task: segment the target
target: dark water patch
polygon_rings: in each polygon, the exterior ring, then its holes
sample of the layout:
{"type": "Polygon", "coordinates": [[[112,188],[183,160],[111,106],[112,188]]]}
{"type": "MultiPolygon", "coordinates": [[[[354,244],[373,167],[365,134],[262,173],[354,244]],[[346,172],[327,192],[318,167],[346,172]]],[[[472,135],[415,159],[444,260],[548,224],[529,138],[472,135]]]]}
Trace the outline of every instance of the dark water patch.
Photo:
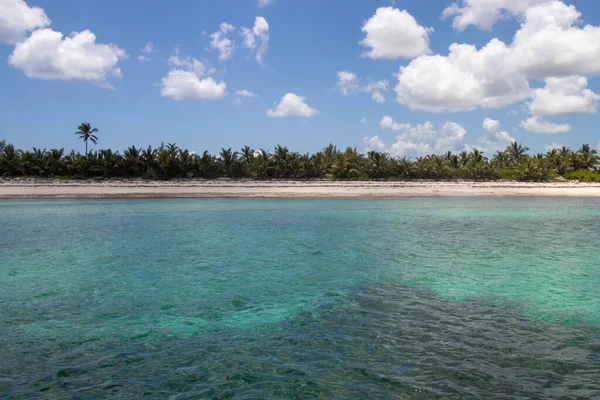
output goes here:
{"type": "Polygon", "coordinates": [[[83,342],[69,342],[59,337],[52,339],[23,338],[11,345],[1,340],[0,394],[7,398],[73,398],[90,399],[114,397],[127,399],[150,398],[199,399],[293,398],[300,399],[325,398],[459,398],[550,399],[597,398],[600,394],[600,332],[597,326],[559,324],[531,319],[511,307],[483,301],[451,302],[427,290],[394,284],[370,284],[351,294],[346,300],[299,313],[294,319],[258,329],[233,328],[200,335],[164,335],[150,332],[125,339],[118,336],[83,342]]]}

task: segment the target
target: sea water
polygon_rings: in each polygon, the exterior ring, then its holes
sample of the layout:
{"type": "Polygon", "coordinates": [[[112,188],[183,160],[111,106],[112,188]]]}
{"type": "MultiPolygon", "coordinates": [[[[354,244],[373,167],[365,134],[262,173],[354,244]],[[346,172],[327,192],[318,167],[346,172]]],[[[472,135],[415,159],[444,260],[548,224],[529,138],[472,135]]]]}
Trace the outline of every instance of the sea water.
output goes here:
{"type": "Polygon", "coordinates": [[[120,398],[124,399],[273,398],[585,398],[600,399],[600,200],[581,198],[422,198],[414,199],[167,199],[121,200],[0,200],[0,398],[120,398]]]}

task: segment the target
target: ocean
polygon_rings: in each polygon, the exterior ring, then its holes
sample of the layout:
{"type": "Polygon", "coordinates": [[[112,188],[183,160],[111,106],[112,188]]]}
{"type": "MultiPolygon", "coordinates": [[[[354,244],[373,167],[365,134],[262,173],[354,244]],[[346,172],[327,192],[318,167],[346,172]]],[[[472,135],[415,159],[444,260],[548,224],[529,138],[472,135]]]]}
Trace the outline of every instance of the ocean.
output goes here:
{"type": "Polygon", "coordinates": [[[600,198],[520,198],[301,199],[0,200],[0,398],[15,399],[141,399],[241,399],[486,398],[520,399],[569,398],[600,399],[600,198]]]}

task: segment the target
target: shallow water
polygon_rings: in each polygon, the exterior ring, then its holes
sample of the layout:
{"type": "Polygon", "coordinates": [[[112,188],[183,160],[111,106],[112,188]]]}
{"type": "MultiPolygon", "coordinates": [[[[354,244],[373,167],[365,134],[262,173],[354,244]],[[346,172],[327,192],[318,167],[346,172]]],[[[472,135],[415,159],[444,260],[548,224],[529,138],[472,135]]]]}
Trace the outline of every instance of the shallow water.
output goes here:
{"type": "Polygon", "coordinates": [[[226,199],[1,201],[0,210],[0,395],[9,398],[333,398],[600,398],[600,200],[553,198],[433,198],[425,199],[226,199]]]}

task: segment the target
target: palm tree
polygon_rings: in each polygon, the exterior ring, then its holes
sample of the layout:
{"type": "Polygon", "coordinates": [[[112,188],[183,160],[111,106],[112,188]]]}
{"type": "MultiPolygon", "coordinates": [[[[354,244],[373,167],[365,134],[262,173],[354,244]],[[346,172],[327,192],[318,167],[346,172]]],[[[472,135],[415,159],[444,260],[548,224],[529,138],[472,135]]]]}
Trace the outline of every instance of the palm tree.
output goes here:
{"type": "Polygon", "coordinates": [[[142,150],[140,155],[142,164],[143,164],[145,177],[148,178],[148,177],[152,178],[156,176],[156,168],[158,165],[157,155],[158,153],[156,149],[152,149],[149,145],[148,148],[142,150]]]}
{"type": "Polygon", "coordinates": [[[288,148],[277,145],[274,150],[273,159],[274,164],[276,169],[278,179],[279,178],[288,178],[289,167],[288,165],[290,152],[288,148]]]}
{"type": "Polygon", "coordinates": [[[524,147],[520,144],[518,142],[514,141],[507,147],[506,151],[511,161],[517,164],[522,161],[526,154],[526,153],[529,149],[530,148],[524,147]]]}
{"type": "Polygon", "coordinates": [[[389,173],[389,168],[390,160],[388,154],[386,153],[374,151],[370,151],[368,154],[367,165],[367,172],[371,178],[379,179],[386,178],[389,173]]]}
{"type": "Polygon", "coordinates": [[[140,151],[135,146],[131,146],[124,152],[124,156],[127,173],[135,177],[139,176],[141,162],[140,151]]]}
{"type": "Polygon", "coordinates": [[[5,174],[9,176],[19,175],[24,173],[21,162],[21,156],[22,152],[20,150],[16,150],[13,145],[9,144],[4,147],[2,152],[0,155],[0,171],[4,171],[5,174]]]}
{"type": "Polygon", "coordinates": [[[227,177],[234,178],[234,167],[236,162],[238,158],[238,152],[232,152],[231,148],[226,149],[222,148],[220,153],[220,157],[219,161],[224,173],[227,177]]]}
{"type": "Polygon", "coordinates": [[[242,161],[246,163],[248,166],[253,161],[254,157],[254,151],[251,147],[247,146],[244,146],[241,150],[239,154],[241,155],[240,157],[242,161]]]}
{"type": "Polygon", "coordinates": [[[254,168],[254,174],[255,178],[260,180],[264,180],[268,179],[272,177],[272,159],[271,161],[272,155],[267,151],[261,148],[256,158],[256,162],[253,164],[254,168]]]}
{"type": "Polygon", "coordinates": [[[467,165],[470,159],[470,157],[469,153],[465,150],[462,150],[460,154],[460,164],[462,168],[465,168],[467,165]]]}
{"type": "Polygon", "coordinates": [[[497,167],[502,168],[506,166],[509,157],[506,151],[497,151],[492,160],[496,165],[497,167]]]}
{"type": "Polygon", "coordinates": [[[86,156],[88,153],[88,141],[90,141],[94,144],[97,144],[98,138],[93,134],[99,132],[97,128],[92,128],[90,124],[86,122],[86,123],[79,124],[78,131],[74,133],[80,137],[78,138],[85,142],[86,148],[86,156]]]}
{"type": "Polygon", "coordinates": [[[577,169],[592,170],[597,166],[600,161],[600,157],[597,154],[599,153],[595,149],[591,149],[590,144],[583,144],[581,148],[578,151],[578,164],[579,164],[577,169]]]}

